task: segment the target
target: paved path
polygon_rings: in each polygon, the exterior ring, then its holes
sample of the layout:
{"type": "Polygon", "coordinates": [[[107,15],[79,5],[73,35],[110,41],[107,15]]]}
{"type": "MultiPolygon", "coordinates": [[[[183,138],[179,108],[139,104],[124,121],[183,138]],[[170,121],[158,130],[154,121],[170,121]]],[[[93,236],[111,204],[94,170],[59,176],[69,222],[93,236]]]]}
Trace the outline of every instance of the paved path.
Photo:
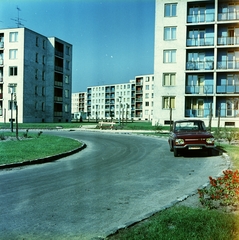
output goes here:
{"type": "Polygon", "coordinates": [[[54,134],[71,137],[82,140],[87,144],[87,148],[72,156],[50,163],[0,171],[0,233],[0,239],[94,239],[98,237],[104,237],[120,228],[141,220],[153,213],[173,204],[177,200],[191,194],[199,187],[208,181],[208,175],[217,176],[226,166],[226,160],[221,156],[206,157],[202,156],[190,156],[175,158],[169,151],[166,140],[129,134],[110,134],[106,132],[91,132],[90,131],[55,131],[54,134]]]}

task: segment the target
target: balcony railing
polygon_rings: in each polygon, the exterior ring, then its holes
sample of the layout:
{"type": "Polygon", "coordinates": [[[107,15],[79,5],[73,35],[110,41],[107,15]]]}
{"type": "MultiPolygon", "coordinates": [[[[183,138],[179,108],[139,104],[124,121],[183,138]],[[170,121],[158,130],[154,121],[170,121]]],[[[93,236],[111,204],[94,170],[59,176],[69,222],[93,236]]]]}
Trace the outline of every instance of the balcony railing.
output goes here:
{"type": "Polygon", "coordinates": [[[239,93],[239,85],[219,85],[221,86],[217,86],[217,91],[216,89],[217,93],[221,94],[220,93],[222,94],[227,93],[239,93]]]}
{"type": "Polygon", "coordinates": [[[54,96],[54,101],[58,102],[62,102],[63,98],[62,97],[54,96]]]}
{"type": "Polygon", "coordinates": [[[0,42],[0,48],[4,48],[4,42],[0,42]]]}
{"type": "Polygon", "coordinates": [[[3,77],[0,77],[0,82],[3,82],[3,77]]]}
{"type": "Polygon", "coordinates": [[[59,112],[55,111],[54,113],[54,117],[62,117],[62,112],[59,112]]]}
{"type": "Polygon", "coordinates": [[[142,98],[136,98],[135,101],[138,102],[142,102],[142,98]]]}
{"type": "Polygon", "coordinates": [[[210,113],[210,109],[208,108],[202,108],[198,109],[186,109],[185,112],[185,117],[208,117],[210,113]]]}
{"type": "Polygon", "coordinates": [[[186,94],[212,94],[213,92],[213,85],[197,86],[199,85],[189,85],[191,86],[186,86],[186,94]]]}
{"type": "Polygon", "coordinates": [[[186,64],[186,69],[189,70],[213,70],[214,66],[213,68],[214,64],[214,61],[188,61],[186,64]]]}
{"type": "Polygon", "coordinates": [[[63,58],[63,52],[62,52],[55,50],[55,55],[59,56],[59,57],[63,58]]]}
{"type": "MultiPolygon", "coordinates": [[[[231,109],[221,108],[220,110],[220,117],[229,117],[227,118],[232,117],[237,117],[238,119],[239,115],[239,111],[238,109],[234,110],[236,109],[231,109]]],[[[216,111],[216,117],[218,117],[219,115],[219,111],[216,111]]]]}
{"type": "Polygon", "coordinates": [[[219,13],[218,16],[218,20],[221,21],[226,21],[235,20],[239,20],[239,12],[237,12],[239,11],[235,12],[219,13]]]}
{"type": "Polygon", "coordinates": [[[214,38],[212,37],[210,38],[193,38],[187,39],[187,46],[191,47],[192,46],[213,46],[214,44],[214,38]]]}
{"type": "Polygon", "coordinates": [[[55,70],[59,72],[63,72],[63,67],[59,66],[55,66],[55,70]]]}
{"type": "Polygon", "coordinates": [[[0,65],[3,65],[4,64],[4,60],[2,59],[0,59],[0,65]]]}
{"type": "Polygon", "coordinates": [[[217,62],[217,69],[239,69],[239,61],[235,60],[230,61],[228,60],[224,60],[226,61],[221,61],[217,62]]]}
{"type": "Polygon", "coordinates": [[[54,80],[54,85],[57,86],[62,87],[63,86],[63,82],[55,81],[54,80]]]}
{"type": "Polygon", "coordinates": [[[215,19],[215,14],[213,13],[208,13],[208,14],[188,15],[187,18],[187,23],[198,23],[209,22],[213,22],[215,19]]]}
{"type": "Polygon", "coordinates": [[[239,45],[239,37],[219,37],[218,40],[218,45],[239,45]]]}

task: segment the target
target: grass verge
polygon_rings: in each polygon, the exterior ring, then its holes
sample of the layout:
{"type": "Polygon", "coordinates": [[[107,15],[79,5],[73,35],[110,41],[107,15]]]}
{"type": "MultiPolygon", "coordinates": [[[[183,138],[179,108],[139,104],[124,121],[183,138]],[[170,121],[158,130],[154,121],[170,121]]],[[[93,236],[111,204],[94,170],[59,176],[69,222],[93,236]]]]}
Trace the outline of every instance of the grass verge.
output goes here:
{"type": "Polygon", "coordinates": [[[112,240],[145,240],[154,239],[161,240],[170,239],[174,240],[195,239],[215,239],[219,240],[234,239],[238,239],[239,230],[238,229],[239,224],[239,220],[238,216],[231,214],[227,214],[214,210],[209,211],[202,209],[196,209],[183,206],[175,206],[163,211],[147,220],[128,229],[121,230],[116,234],[108,237],[107,239],[112,240]]]}
{"type": "MultiPolygon", "coordinates": [[[[69,151],[81,146],[82,144],[76,140],[62,137],[47,135],[43,133],[39,138],[37,134],[28,134],[28,138],[23,138],[23,140],[6,140],[0,141],[0,164],[7,164],[32,160],[46,157],[69,151]]],[[[11,134],[4,133],[5,136],[11,134]]]]}

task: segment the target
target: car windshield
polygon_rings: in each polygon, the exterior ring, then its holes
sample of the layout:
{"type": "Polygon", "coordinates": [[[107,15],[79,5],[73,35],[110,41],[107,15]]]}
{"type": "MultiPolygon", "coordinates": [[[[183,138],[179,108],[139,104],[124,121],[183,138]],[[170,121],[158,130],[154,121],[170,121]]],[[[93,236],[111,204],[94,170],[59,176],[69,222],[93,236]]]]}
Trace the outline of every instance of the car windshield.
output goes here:
{"type": "Polygon", "coordinates": [[[174,130],[177,131],[205,131],[206,129],[204,123],[205,122],[197,121],[186,121],[184,122],[177,122],[176,121],[174,130]]]}

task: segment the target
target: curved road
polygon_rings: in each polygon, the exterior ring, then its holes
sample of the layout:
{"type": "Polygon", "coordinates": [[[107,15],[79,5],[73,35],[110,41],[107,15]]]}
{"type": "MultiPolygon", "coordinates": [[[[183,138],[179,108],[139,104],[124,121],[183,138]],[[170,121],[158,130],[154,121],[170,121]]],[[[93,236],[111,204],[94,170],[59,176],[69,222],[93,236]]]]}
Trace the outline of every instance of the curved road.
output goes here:
{"type": "Polygon", "coordinates": [[[154,212],[158,211],[173,203],[178,199],[190,194],[208,181],[208,176],[216,176],[227,167],[225,159],[221,156],[204,157],[190,156],[174,158],[168,147],[166,140],[150,137],[127,134],[121,134],[102,132],[72,131],[53,131],[54,134],[82,140],[87,144],[87,148],[77,154],[49,163],[0,171],[0,239],[91,239],[99,237],[104,237],[122,227],[127,226],[148,216],[154,212]]]}

